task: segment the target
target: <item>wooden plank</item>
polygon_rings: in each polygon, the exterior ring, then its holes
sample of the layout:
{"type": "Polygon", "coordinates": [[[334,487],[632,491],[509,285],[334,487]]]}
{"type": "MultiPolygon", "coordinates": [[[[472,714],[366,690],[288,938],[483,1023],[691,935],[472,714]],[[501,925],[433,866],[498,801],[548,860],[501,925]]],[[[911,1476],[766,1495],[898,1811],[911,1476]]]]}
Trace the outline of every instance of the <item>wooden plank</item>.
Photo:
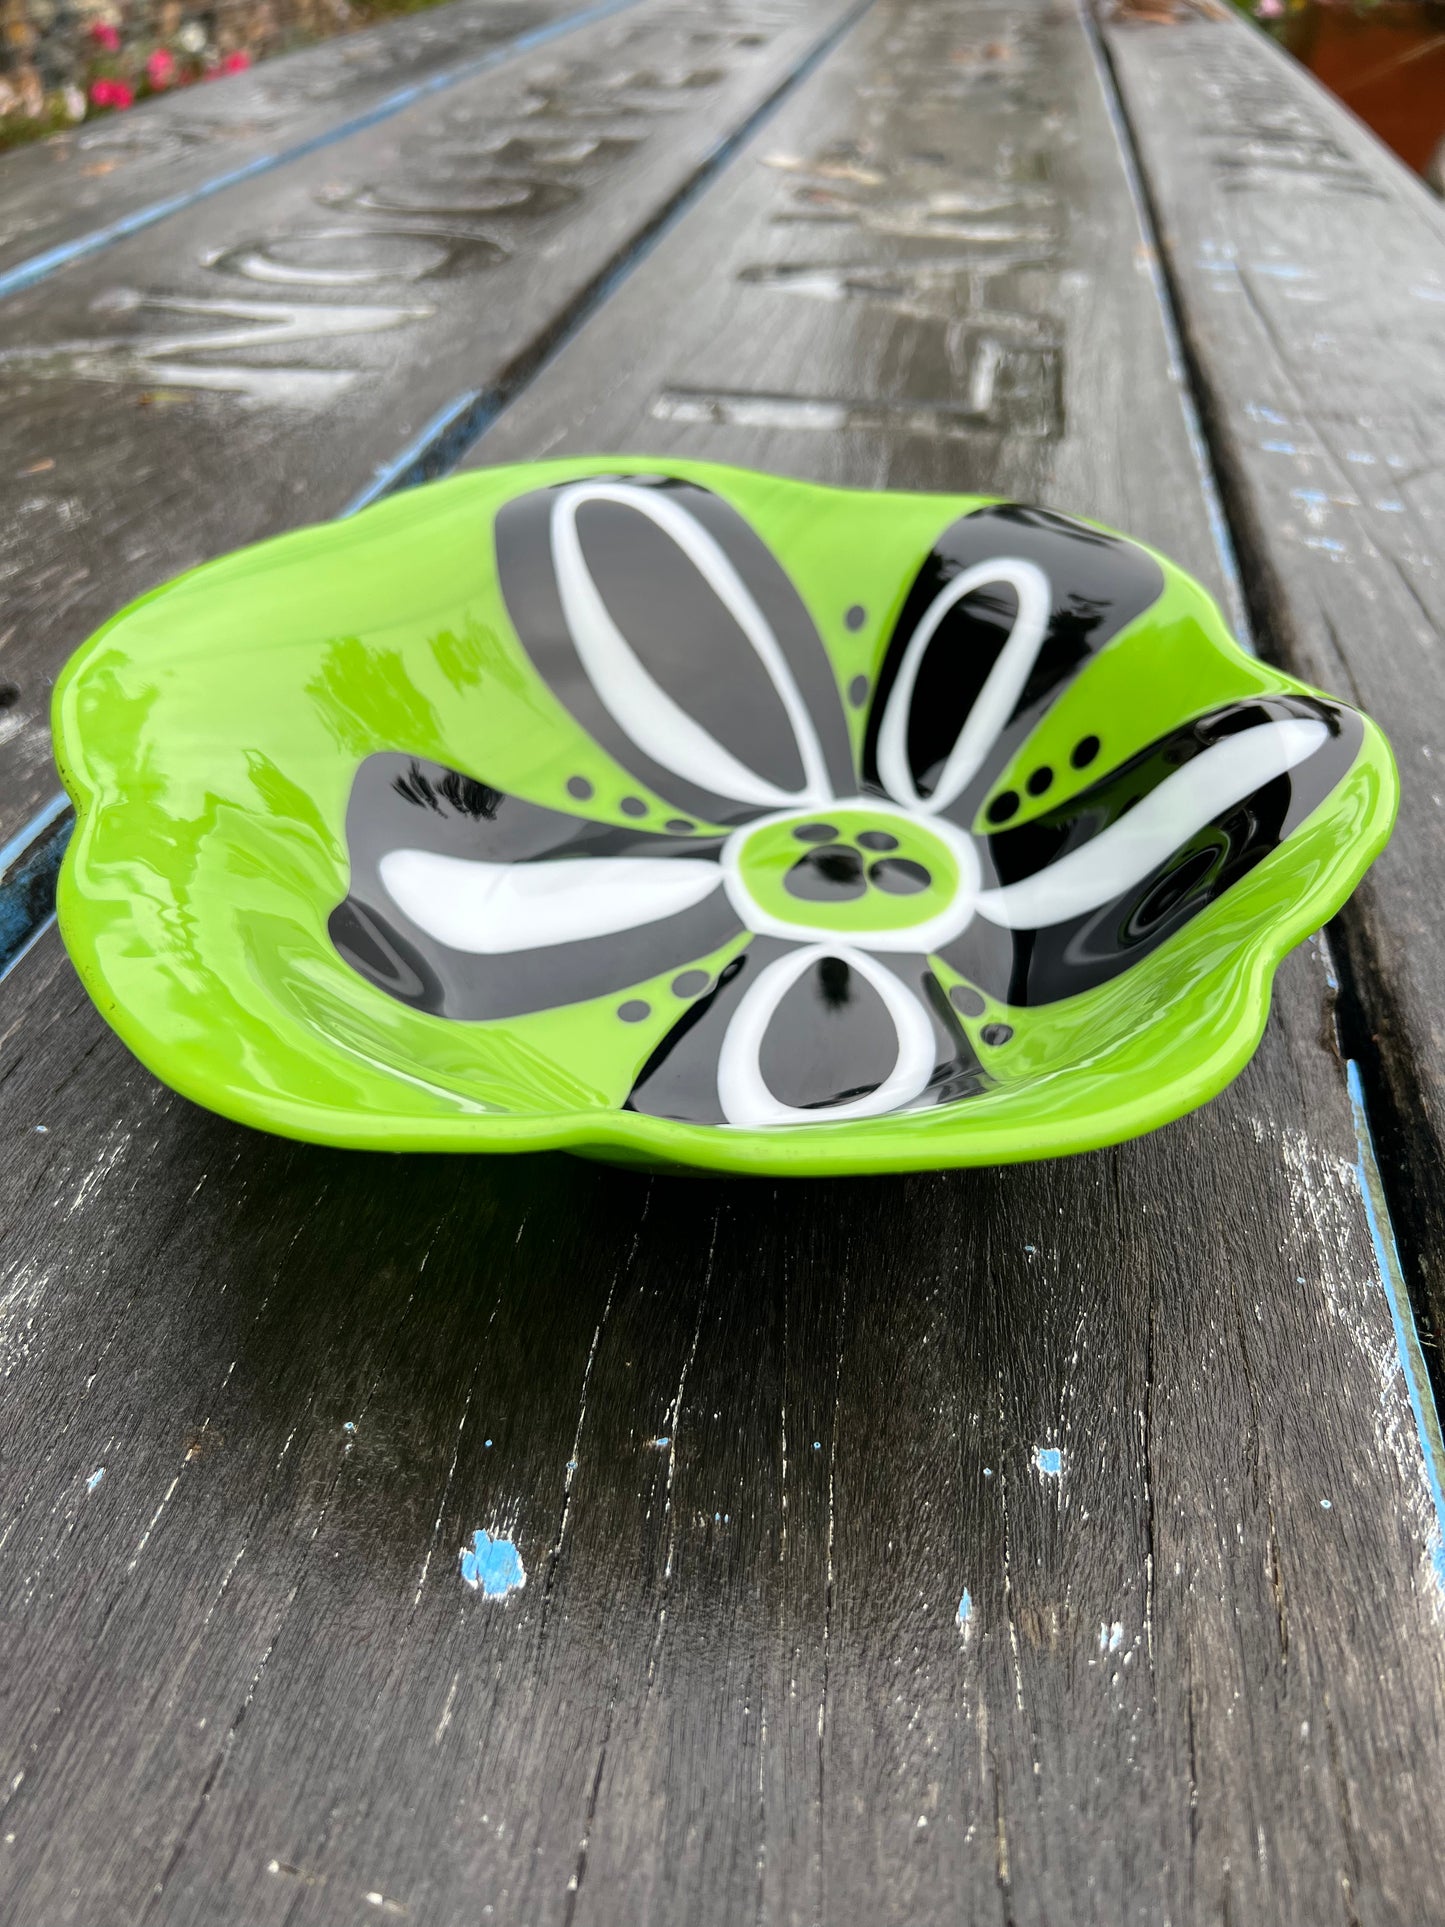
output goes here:
{"type": "Polygon", "coordinates": [[[1445,518],[1445,209],[1358,122],[1259,34],[1227,11],[1164,28],[1110,26],[1107,34],[1159,223],[1266,647],[1302,675],[1348,693],[1386,728],[1402,770],[1402,812],[1393,843],[1340,921],[1350,986],[1374,1072],[1392,1195],[1434,1332],[1445,1330],[1445,1200],[1438,1180],[1445,1143],[1445,918],[1439,880],[1445,868],[1441,725],[1445,714],[1445,581],[1439,554],[1445,518]]]}
{"type": "Polygon", "coordinates": [[[1,714],[0,841],[16,833],[57,787],[49,753],[48,708],[52,676],[70,650],[123,602],[199,560],[286,527],[339,513],[413,444],[477,418],[532,365],[568,319],[708,165],[722,142],[781,89],[837,22],[850,0],[741,0],[722,10],[691,0],[642,0],[622,14],[174,217],[0,306],[0,579],[6,582],[0,664],[10,703],[1,714]]]}
{"type": "Polygon", "coordinates": [[[352,131],[361,120],[389,117],[416,90],[433,94],[516,51],[564,31],[577,16],[592,17],[597,9],[564,0],[460,0],[452,4],[278,59],[226,82],[156,97],[132,113],[100,119],[70,133],[14,151],[0,159],[0,296],[8,295],[136,227],[164,217],[163,206],[207,196],[234,175],[267,171],[302,149],[352,131]]]}
{"type": "MultiPolygon", "coordinates": [[[[1330,1026],[1327,964],[1313,947],[1291,959],[1259,1057],[1210,1109],[1138,1144],[1054,1164],[859,1184],[656,1181],[561,1160],[385,1160],[279,1143],[198,1113],[156,1087],[91,1012],[49,936],[11,974],[0,1038],[0,1355],[7,1419],[0,1470],[0,1905],[13,1919],[574,1921],[1139,1920],[1412,1923],[1440,1911],[1445,1879],[1429,1796],[1441,1767],[1445,1629],[1433,1480],[1356,1171],[1362,1156],[1330,1026]],[[514,1540],[528,1583],[503,1599],[469,1593],[457,1557],[479,1528],[514,1540]]],[[[1074,17],[1040,1],[883,0],[482,445],[684,447],[849,479],[1029,489],[1134,526],[1209,570],[1209,522],[1089,50],[1074,17]],[[1063,409],[1042,416],[1027,371],[981,429],[937,408],[968,389],[941,349],[959,312],[1048,322],[1063,409]],[[916,229],[998,192],[1000,169],[1036,185],[1059,240],[1048,261],[979,268],[971,237],[916,229]],[[882,300],[779,293],[776,268],[826,266],[839,229],[882,300]],[[809,431],[818,398],[848,397],[871,430],[809,431]],[[952,262],[914,304],[889,294],[920,260],[952,262]],[[1119,446],[1121,364],[1146,435],[1119,446]],[[899,156],[925,170],[922,189],[873,180],[899,156]],[[805,198],[862,189],[871,215],[805,198]]]]}

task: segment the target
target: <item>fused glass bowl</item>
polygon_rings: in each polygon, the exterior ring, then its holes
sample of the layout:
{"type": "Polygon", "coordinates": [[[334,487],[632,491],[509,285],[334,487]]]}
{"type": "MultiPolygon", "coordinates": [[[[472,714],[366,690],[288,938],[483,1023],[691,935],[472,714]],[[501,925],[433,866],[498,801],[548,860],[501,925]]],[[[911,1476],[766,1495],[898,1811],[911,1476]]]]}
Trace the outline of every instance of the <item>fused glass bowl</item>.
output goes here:
{"type": "Polygon", "coordinates": [[[1371,722],[1241,652],[1206,593],[1165,559],[1104,529],[1039,510],[974,498],[838,491],[709,465],[611,458],[476,472],[209,564],[132,605],[80,649],[55,692],[57,753],[79,817],[60,885],[61,930],[101,1011],[149,1068],[190,1098],[249,1124],[331,1144],[401,1149],[571,1149],[626,1160],[797,1174],[897,1170],[1041,1157],[1116,1142],[1179,1116],[1220,1090],[1256,1047],[1281,955],[1336,910],[1388,836],[1398,793],[1389,747],[1371,722]]]}

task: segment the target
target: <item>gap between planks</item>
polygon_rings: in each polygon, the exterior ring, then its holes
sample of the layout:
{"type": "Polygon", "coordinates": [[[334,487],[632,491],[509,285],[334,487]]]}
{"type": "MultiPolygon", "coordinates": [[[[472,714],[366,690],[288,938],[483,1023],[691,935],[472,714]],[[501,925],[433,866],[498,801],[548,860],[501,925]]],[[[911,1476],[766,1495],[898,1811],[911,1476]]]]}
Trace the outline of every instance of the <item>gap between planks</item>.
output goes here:
{"type": "MultiPolygon", "coordinates": [[[[1240,511],[1239,492],[1218,452],[1222,437],[1211,421],[1207,386],[1180,322],[1184,297],[1160,238],[1160,223],[1127,105],[1107,43],[1099,31],[1090,0],[1077,1],[1149,253],[1150,274],[1161,306],[1172,371],[1179,386],[1190,437],[1201,465],[1204,491],[1228,585],[1234,626],[1245,646],[1266,655],[1259,642],[1270,635],[1270,612],[1262,591],[1249,594],[1240,565],[1244,561],[1256,586],[1268,576],[1268,559],[1251,539],[1252,520],[1240,511]]],[[[1445,1535],[1445,1505],[1440,1476],[1440,1404],[1445,1394],[1445,1362],[1437,1358],[1433,1370],[1418,1337],[1419,1322],[1429,1323],[1429,1307],[1418,1267],[1405,1268],[1395,1227],[1403,1200],[1398,1187],[1405,1174],[1388,1175],[1376,1157],[1376,1117],[1385,1113],[1376,1049],[1363,1016],[1364,1005],[1347,944],[1329,940],[1334,919],[1322,934],[1329,971],[1344,995],[1337,997],[1334,1020],[1347,1073],[1360,1157],[1357,1176],[1369,1219],[1381,1283],[1390,1303],[1400,1362],[1410,1393],[1441,1532],[1445,1535]]],[[[1445,1578],[1445,1539],[1438,1555],[1445,1578]]]]}
{"type": "Polygon", "coordinates": [[[0,273],[0,300],[19,293],[64,268],[222,192],[276,170],[392,118],[417,102],[501,67],[572,32],[607,19],[638,4],[640,0],[596,0],[594,4],[525,31],[480,55],[449,66],[439,73],[396,90],[375,105],[301,141],[222,172],[182,192],[147,205],[72,240],[32,255],[0,273]]]}

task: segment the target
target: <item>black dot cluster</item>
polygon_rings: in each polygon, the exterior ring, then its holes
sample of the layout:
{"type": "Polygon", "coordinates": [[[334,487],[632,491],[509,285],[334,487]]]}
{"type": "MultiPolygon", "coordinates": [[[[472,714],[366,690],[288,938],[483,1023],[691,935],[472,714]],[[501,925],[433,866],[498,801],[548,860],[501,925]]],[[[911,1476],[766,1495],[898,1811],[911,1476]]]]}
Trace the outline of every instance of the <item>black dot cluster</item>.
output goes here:
{"type": "MultiPolygon", "coordinates": [[[[988,805],[986,816],[989,823],[999,825],[1007,822],[1015,816],[1021,804],[1021,798],[1016,790],[1010,789],[999,793],[988,805]]],[[[1077,771],[1086,768],[1098,757],[1101,745],[1099,736],[1090,734],[1079,740],[1070,753],[1070,763],[1077,771]]],[[[1029,773],[1025,781],[1025,788],[1030,796],[1039,797],[1046,793],[1054,782],[1055,772],[1050,765],[1042,764],[1029,773]]]]}
{"type": "MultiPolygon", "coordinates": [[[[567,779],[565,786],[568,795],[580,802],[590,801],[595,793],[595,786],[585,775],[575,774],[567,779]]],[[[650,814],[648,802],[637,796],[629,794],[619,799],[618,808],[622,814],[635,820],[650,814]]],[[[698,827],[692,820],[680,817],[666,818],[663,828],[673,835],[689,835],[698,827]]]]}

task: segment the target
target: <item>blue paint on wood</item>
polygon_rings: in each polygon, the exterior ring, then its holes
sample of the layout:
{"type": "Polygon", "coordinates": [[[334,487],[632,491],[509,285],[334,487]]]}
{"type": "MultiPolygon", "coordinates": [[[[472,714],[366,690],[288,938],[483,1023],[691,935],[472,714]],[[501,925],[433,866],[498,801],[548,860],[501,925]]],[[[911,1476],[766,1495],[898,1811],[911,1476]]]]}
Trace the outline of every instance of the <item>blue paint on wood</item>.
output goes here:
{"type": "Polygon", "coordinates": [[[519,1551],[511,1540],[501,1536],[494,1537],[484,1529],[474,1531],[472,1548],[463,1548],[460,1557],[461,1578],[473,1591],[479,1590],[489,1597],[502,1597],[525,1586],[526,1576],[519,1551]]]}
{"type": "MultiPolygon", "coordinates": [[[[1172,285],[1161,263],[1161,247],[1133,131],[1124,112],[1113,77],[1112,68],[1093,9],[1079,1],[1078,16],[1096,74],[1100,97],[1114,133],[1142,247],[1141,259],[1151,281],[1167,357],[1224,586],[1226,611],[1233,631],[1243,647],[1256,653],[1238,558],[1218,487],[1213,458],[1203,429],[1184,352],[1180,321],[1172,285]]],[[[1225,262],[1205,264],[1233,269],[1233,249],[1225,262]]]]}
{"type": "Polygon", "coordinates": [[[966,1587],[962,1593],[956,1616],[956,1623],[960,1632],[966,1631],[972,1618],[973,1606],[970,1593],[966,1587]]]}
{"type": "Polygon", "coordinates": [[[75,822],[67,798],[62,794],[51,799],[23,829],[0,849],[0,977],[18,960],[53,913],[56,877],[75,822]]]}
{"type": "Polygon", "coordinates": [[[106,1476],[106,1467],[100,1466],[86,1479],[86,1487],[87,1493],[93,1493],[98,1487],[106,1476]]]}
{"type": "Polygon", "coordinates": [[[444,405],[400,454],[374,471],[373,478],[343,510],[344,517],[447,472],[497,421],[524,388],[546,368],[682,220],[725,167],[781,107],[871,5],[873,0],[859,0],[782,78],[771,94],[739,125],[715,144],[676,193],[663,205],[616,260],[558,318],[538,356],[514,364],[505,383],[482,390],[471,389],[444,405]]]}
{"type": "Polygon", "coordinates": [[[1061,1448],[1036,1446],[1033,1455],[1035,1469],[1044,1477],[1062,1478],[1063,1469],[1063,1456],[1061,1448]]]}
{"type": "Polygon", "coordinates": [[[305,140],[226,171],[186,191],[146,206],[75,239],[27,258],[0,274],[0,299],[16,294],[64,267],[217,194],[325,148],[387,120],[418,102],[508,63],[561,36],[625,10],[638,0],[602,0],[595,4],[524,33],[478,57],[469,59],[424,80],[398,89],[371,108],[305,140]]]}
{"type": "Polygon", "coordinates": [[[1357,1144],[1356,1177],[1375,1254],[1377,1271],[1388,1301],[1397,1350],[1420,1443],[1424,1468],[1436,1522],[1426,1549],[1437,1584],[1445,1591],[1445,1489],[1441,1489],[1445,1451],[1438,1414],[1430,1387],[1382,1183],[1358,1063],[1352,1059],[1345,1065],[1357,1144]]]}

